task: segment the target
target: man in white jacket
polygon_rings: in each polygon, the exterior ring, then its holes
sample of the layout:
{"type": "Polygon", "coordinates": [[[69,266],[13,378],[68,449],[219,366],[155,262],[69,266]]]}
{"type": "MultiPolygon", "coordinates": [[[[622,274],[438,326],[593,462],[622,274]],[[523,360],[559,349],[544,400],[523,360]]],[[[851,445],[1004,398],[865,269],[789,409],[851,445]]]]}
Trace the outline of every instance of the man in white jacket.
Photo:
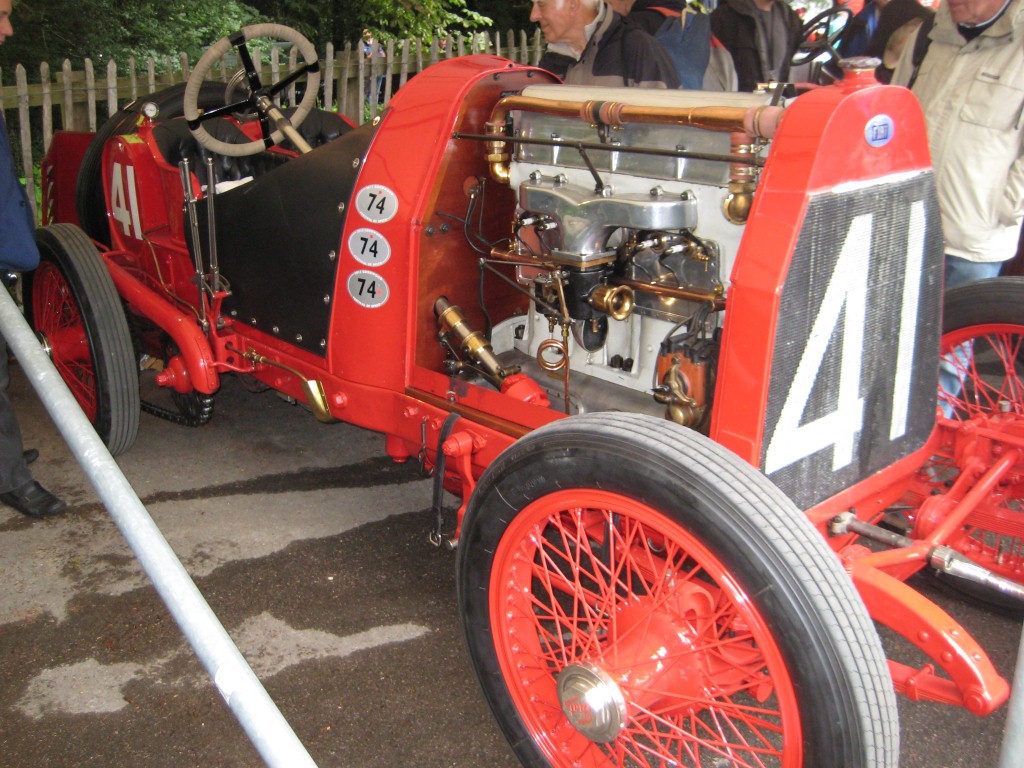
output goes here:
{"type": "Polygon", "coordinates": [[[894,73],[892,84],[911,85],[923,108],[936,179],[945,242],[946,262],[946,286],[997,275],[1003,262],[1015,256],[1024,212],[1024,0],[944,0],[936,14],[926,54],[920,59],[921,46],[915,42],[906,46],[894,73]]]}

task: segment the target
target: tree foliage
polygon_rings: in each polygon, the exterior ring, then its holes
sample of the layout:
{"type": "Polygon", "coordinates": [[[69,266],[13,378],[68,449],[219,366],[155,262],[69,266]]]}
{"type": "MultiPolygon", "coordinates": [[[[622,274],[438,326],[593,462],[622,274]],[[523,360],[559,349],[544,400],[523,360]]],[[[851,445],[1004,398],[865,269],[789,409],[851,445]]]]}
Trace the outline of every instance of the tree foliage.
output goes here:
{"type": "Polygon", "coordinates": [[[98,64],[108,57],[123,63],[129,56],[163,58],[185,52],[194,61],[206,46],[248,24],[264,21],[286,24],[304,33],[321,52],[329,41],[340,47],[347,41],[359,40],[366,28],[379,38],[431,37],[487,28],[527,28],[531,0],[216,0],[16,0],[12,18],[16,34],[0,47],[0,63],[6,82],[15,62],[33,66],[44,60],[57,69],[65,58],[77,62],[88,57],[98,64]]]}
{"type": "Polygon", "coordinates": [[[532,26],[530,20],[531,0],[467,0],[468,6],[480,14],[491,19],[493,28],[500,31],[513,30],[529,30],[532,26]]]}
{"type": "Polygon", "coordinates": [[[365,28],[378,37],[411,38],[429,38],[441,33],[454,33],[483,28],[490,25],[490,19],[476,10],[465,0],[249,0],[250,4],[264,16],[297,29],[307,36],[320,50],[329,41],[340,47],[344,42],[359,40],[365,28]]]}
{"type": "Polygon", "coordinates": [[[46,61],[55,68],[65,59],[76,60],[107,57],[123,61],[129,57],[166,56],[185,51],[193,56],[224,35],[259,19],[258,12],[239,0],[220,0],[214,4],[207,0],[22,0],[15,5],[12,17],[15,33],[0,49],[0,65],[6,69],[15,62],[32,63],[46,61]]]}

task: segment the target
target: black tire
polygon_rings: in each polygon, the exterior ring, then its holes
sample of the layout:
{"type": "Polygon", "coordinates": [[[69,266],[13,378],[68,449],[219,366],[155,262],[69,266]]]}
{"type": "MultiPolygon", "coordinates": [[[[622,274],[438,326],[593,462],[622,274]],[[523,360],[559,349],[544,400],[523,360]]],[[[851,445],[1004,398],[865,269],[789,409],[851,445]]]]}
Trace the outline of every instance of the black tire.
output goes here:
{"type": "Polygon", "coordinates": [[[25,274],[24,299],[26,317],[49,349],[51,359],[111,453],[116,456],[131,447],[137,436],[140,408],[139,384],[135,357],[128,326],[119,296],[102,259],[91,240],[79,228],[69,224],[56,224],[35,232],[42,262],[36,270],[25,274]]]}
{"type": "Polygon", "coordinates": [[[480,478],[462,526],[457,559],[458,603],[469,653],[486,697],[515,754],[526,766],[713,764],[727,754],[739,765],[778,765],[800,753],[800,765],[884,768],[897,765],[899,737],[895,697],[882,646],[867,611],[837,558],[804,515],[768,480],[709,439],[663,420],[635,415],[604,413],[566,419],[535,431],[506,450],[480,478]],[[575,687],[596,681],[610,703],[594,717],[575,687]],[[672,684],[654,678],[653,657],[674,659],[672,684]],[[730,746],[695,747],[694,729],[713,742],[717,726],[730,746]],[[658,625],[671,631],[653,640],[654,655],[638,652],[658,625]],[[703,661],[722,670],[722,676],[696,670],[703,661]],[[771,701],[778,703],[778,722],[772,721],[771,701]],[[685,633],[690,645],[673,650],[685,633]],[[608,728],[618,717],[625,726],[608,728]]]}
{"type": "MultiPolygon", "coordinates": [[[[91,238],[108,246],[111,240],[102,180],[102,154],[107,141],[113,137],[135,131],[143,103],[153,102],[160,108],[159,121],[183,115],[184,82],[152,94],[133,100],[124,106],[100,127],[85,152],[80,166],[76,184],[76,207],[81,227],[91,238]]],[[[225,85],[212,82],[204,84],[199,96],[200,107],[204,110],[224,105],[225,85]]]]}

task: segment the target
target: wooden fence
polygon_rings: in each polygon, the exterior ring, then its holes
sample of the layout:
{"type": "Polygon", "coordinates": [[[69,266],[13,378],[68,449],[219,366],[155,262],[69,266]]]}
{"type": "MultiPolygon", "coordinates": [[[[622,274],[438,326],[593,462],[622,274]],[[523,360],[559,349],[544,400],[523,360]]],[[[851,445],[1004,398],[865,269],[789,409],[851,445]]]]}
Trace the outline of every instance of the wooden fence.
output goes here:
{"type": "MultiPolygon", "coordinates": [[[[192,69],[187,54],[159,62],[147,59],[141,71],[133,58],[122,72],[114,61],[107,63],[104,75],[98,76],[92,59],[84,59],[83,68],[77,71],[67,59],[55,77],[46,63],[39,65],[39,82],[29,83],[28,72],[22,64],[16,65],[13,85],[4,84],[9,75],[0,70],[0,103],[31,201],[36,204],[34,171],[49,147],[54,130],[95,131],[127,101],[187,80],[192,69]]],[[[489,34],[485,33],[443,40],[422,41],[416,40],[388,41],[378,56],[364,57],[362,43],[347,43],[339,53],[331,43],[327,45],[322,64],[324,103],[349,117],[358,124],[374,116],[408,78],[442,59],[474,53],[492,53],[526,64],[536,64],[542,52],[542,43],[539,30],[530,37],[525,31],[489,34]],[[367,99],[371,82],[381,88],[382,99],[367,99]]],[[[269,50],[270,80],[264,80],[264,56],[254,55],[262,82],[277,81],[296,62],[294,48],[283,64],[278,47],[269,50]]],[[[222,65],[218,77],[226,84],[234,73],[222,65]]],[[[294,91],[285,100],[294,103],[294,91]]]]}

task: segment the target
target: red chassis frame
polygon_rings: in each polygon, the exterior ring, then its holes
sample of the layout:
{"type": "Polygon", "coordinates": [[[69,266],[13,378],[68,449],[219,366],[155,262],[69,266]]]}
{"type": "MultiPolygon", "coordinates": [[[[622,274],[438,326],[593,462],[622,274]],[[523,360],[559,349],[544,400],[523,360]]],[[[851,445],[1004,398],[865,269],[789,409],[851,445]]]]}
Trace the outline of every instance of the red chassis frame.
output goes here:
{"type": "MultiPolygon", "coordinates": [[[[386,434],[386,451],[398,462],[419,454],[433,461],[444,422],[453,411],[462,417],[440,448],[448,458],[446,479],[468,500],[480,472],[520,436],[560,416],[515,396],[465,384],[438,372],[433,303],[435,296],[464,294],[471,279],[442,262],[448,236],[437,213],[465,190],[444,180],[486,177],[489,169],[481,143],[452,138],[458,132],[480,134],[494,104],[504,95],[552,76],[490,55],[457,59],[418,76],[416,86],[401,89],[381,118],[357,181],[357,189],[377,185],[396,193],[398,215],[376,225],[397,255],[375,270],[387,285],[388,300],[372,308],[359,304],[345,288],[350,275],[363,267],[344,249],[350,234],[367,223],[350,210],[340,239],[333,324],[323,359],[220,313],[221,294],[209,306],[210,328],[201,327],[194,308],[169,301],[168,294],[194,295],[185,240],[179,170],[159,161],[144,119],[137,133],[111,138],[102,160],[107,209],[123,213],[110,223],[115,242],[102,254],[127,308],[164,328],[180,351],[163,373],[160,383],[182,392],[215,393],[221,372],[247,373],[296,398],[303,398],[303,378],[321,381],[331,416],[386,434]],[[156,264],[162,285],[143,278],[149,260],[156,264]],[[243,357],[240,350],[256,350],[274,366],[243,357]],[[130,211],[124,205],[128,189],[140,203],[130,211]]],[[[964,424],[940,419],[929,441],[914,453],[806,512],[843,560],[873,618],[896,631],[935,661],[949,677],[938,677],[930,664],[918,670],[890,660],[895,688],[909,697],[961,705],[978,715],[990,712],[1008,698],[1009,688],[980,647],[955,620],[902,581],[926,565],[935,548],[986,500],[986,489],[1001,476],[1024,471],[1019,455],[1024,439],[1014,419],[977,418],[964,424]],[[918,470],[934,455],[970,456],[974,471],[965,472],[949,494],[924,503],[918,524],[931,519],[930,508],[943,503],[941,523],[909,547],[877,553],[853,542],[853,534],[832,536],[828,524],[839,513],[853,511],[862,522],[874,522],[915,484],[918,470]]],[[[843,182],[929,168],[921,112],[906,91],[880,86],[863,73],[801,96],[786,112],[761,179],[732,275],[710,437],[755,466],[759,465],[779,295],[812,192],[843,182]],[[887,113],[897,127],[883,168],[862,137],[865,116],[887,113]]],[[[85,151],[81,135],[58,133],[56,157],[66,150],[63,162],[44,166],[44,179],[53,179],[85,151]]],[[[44,223],[73,219],[68,199],[44,196],[44,223]]],[[[497,205],[515,206],[511,193],[497,205]]]]}

